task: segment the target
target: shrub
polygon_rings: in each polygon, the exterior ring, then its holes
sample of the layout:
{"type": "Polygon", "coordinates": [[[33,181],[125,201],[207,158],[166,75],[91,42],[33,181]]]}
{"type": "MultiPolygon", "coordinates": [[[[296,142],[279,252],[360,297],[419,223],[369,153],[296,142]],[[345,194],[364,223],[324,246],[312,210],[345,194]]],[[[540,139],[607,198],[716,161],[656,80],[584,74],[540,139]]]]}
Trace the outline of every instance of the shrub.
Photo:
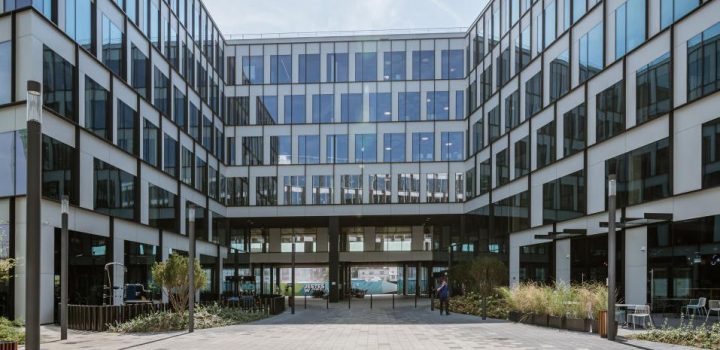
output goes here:
{"type": "MultiPolygon", "coordinates": [[[[189,288],[188,271],[189,267],[188,258],[174,253],[168,257],[168,259],[162,262],[154,264],[152,268],[152,275],[153,279],[164,291],[168,296],[171,305],[176,312],[184,312],[189,300],[189,288]]],[[[204,286],[207,278],[202,268],[198,259],[194,260],[194,279],[195,289],[198,290],[204,286]]]]}
{"type": "Polygon", "coordinates": [[[7,319],[3,317],[0,317],[0,341],[13,341],[19,344],[24,344],[25,338],[25,334],[21,324],[16,321],[14,322],[7,319]]]}
{"type": "Polygon", "coordinates": [[[692,322],[685,323],[681,323],[679,327],[675,328],[668,327],[667,320],[664,325],[660,328],[653,329],[647,332],[628,336],[634,339],[665,343],[678,345],[698,347],[708,349],[720,349],[720,323],[713,324],[709,329],[705,324],[693,327],[692,322]]]}
{"type": "MultiPolygon", "coordinates": [[[[138,317],[127,322],[110,326],[108,331],[120,333],[155,332],[161,332],[183,330],[188,328],[188,314],[184,312],[180,313],[176,312],[161,311],[138,317]]],[[[262,313],[251,313],[238,308],[233,308],[223,307],[216,304],[208,306],[197,306],[195,313],[195,328],[199,329],[225,326],[255,321],[267,316],[262,313]]]]}

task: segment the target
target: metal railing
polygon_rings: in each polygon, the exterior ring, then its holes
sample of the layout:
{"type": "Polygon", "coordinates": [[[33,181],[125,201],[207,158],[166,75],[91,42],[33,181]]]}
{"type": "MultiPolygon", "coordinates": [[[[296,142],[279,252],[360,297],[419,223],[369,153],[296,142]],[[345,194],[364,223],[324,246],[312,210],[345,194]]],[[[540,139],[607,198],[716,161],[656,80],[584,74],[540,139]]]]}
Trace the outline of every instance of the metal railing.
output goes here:
{"type": "Polygon", "coordinates": [[[297,32],[262,33],[228,34],[224,35],[226,40],[240,40],[263,39],[280,39],[326,37],[351,36],[366,36],[389,35],[416,34],[441,34],[445,33],[460,34],[464,35],[467,30],[466,27],[444,27],[439,28],[419,28],[397,29],[358,30],[321,31],[297,32]]]}

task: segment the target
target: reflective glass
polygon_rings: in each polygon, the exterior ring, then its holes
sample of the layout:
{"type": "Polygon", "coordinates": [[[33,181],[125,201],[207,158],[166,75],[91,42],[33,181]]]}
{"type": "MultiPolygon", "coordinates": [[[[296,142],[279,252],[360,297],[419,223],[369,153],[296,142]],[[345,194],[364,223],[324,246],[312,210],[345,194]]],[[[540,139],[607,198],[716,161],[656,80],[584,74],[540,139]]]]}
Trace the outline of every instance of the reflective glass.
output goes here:
{"type": "Polygon", "coordinates": [[[384,52],[384,63],[383,80],[406,80],[406,55],[405,51],[398,51],[396,52],[384,52]]]}
{"type": "Polygon", "coordinates": [[[270,125],[277,124],[279,120],[277,96],[258,96],[256,99],[257,104],[256,109],[256,121],[258,125],[270,125]]]}
{"type": "Polygon", "coordinates": [[[260,84],[264,83],[264,69],[263,56],[242,56],[242,68],[243,78],[242,80],[243,84],[260,84]]]}
{"type": "Polygon", "coordinates": [[[434,134],[431,132],[423,132],[419,133],[412,133],[412,162],[425,162],[434,161],[434,134]]]}
{"type": "Polygon", "coordinates": [[[160,147],[160,132],[158,127],[148,120],[143,118],[143,160],[154,166],[158,166],[159,164],[158,160],[160,147]]]}
{"type": "Polygon", "coordinates": [[[420,92],[398,92],[398,105],[399,121],[407,121],[420,120],[420,92]]]}
{"type": "Polygon", "coordinates": [[[363,93],[342,93],[341,96],[341,122],[361,122],[363,119],[363,102],[362,104],[363,97],[363,93]]]}
{"type": "Polygon", "coordinates": [[[347,82],[349,78],[349,64],[348,53],[328,53],[327,56],[327,61],[326,82],[347,82]]]}
{"type": "Polygon", "coordinates": [[[164,172],[174,177],[178,176],[177,175],[177,162],[178,142],[166,134],[164,135],[163,156],[163,168],[164,172]]]}
{"type": "Polygon", "coordinates": [[[455,50],[441,50],[441,63],[442,67],[441,76],[442,79],[460,79],[464,78],[464,52],[460,48],[455,50]]]}
{"type": "Polygon", "coordinates": [[[148,76],[149,74],[148,69],[149,59],[132,43],[131,80],[132,87],[136,89],[137,92],[147,99],[149,96],[149,91],[147,87],[148,83],[148,76]]]}
{"type": "Polygon", "coordinates": [[[383,154],[384,154],[383,159],[384,162],[405,162],[405,133],[387,133],[383,135],[384,140],[383,145],[384,149],[383,154]]]}
{"type": "MultiPolygon", "coordinates": [[[[77,175],[74,169],[78,158],[75,149],[46,135],[43,135],[42,188],[42,196],[53,199],[60,200],[63,195],[71,196],[74,192],[74,184],[73,177],[77,175]]],[[[6,179],[5,184],[0,185],[1,189],[8,184],[12,185],[11,174],[6,174],[5,172],[13,169],[3,161],[4,166],[0,167],[3,179],[6,179]]],[[[3,136],[11,133],[2,133],[0,137],[4,150],[8,150],[11,148],[6,148],[3,136]]],[[[5,155],[0,155],[0,159],[9,155],[11,152],[3,152],[5,155]]],[[[21,166],[23,162],[19,162],[17,158],[14,165],[21,166]]],[[[6,195],[4,188],[0,193],[6,195]]],[[[16,142],[22,152],[22,146],[16,142]]],[[[19,176],[17,181],[22,180],[19,176]]]]}
{"type": "Polygon", "coordinates": [[[556,2],[553,0],[550,4],[545,7],[544,12],[544,26],[545,24],[544,33],[544,44],[546,48],[555,40],[556,36],[556,2]]]}
{"type": "Polygon", "coordinates": [[[131,220],[135,217],[134,203],[135,199],[135,177],[111,165],[97,159],[94,160],[94,209],[96,212],[131,220]]]}
{"type": "Polygon", "coordinates": [[[306,123],[306,108],[305,101],[306,103],[305,95],[285,95],[284,98],[284,124],[302,124],[306,123]]]}
{"type": "Polygon", "coordinates": [[[580,38],[579,45],[579,70],[580,68],[579,82],[582,83],[601,71],[603,67],[603,23],[601,22],[580,38]]]}
{"type": "Polygon", "coordinates": [[[370,113],[370,122],[382,122],[391,121],[392,117],[392,93],[370,93],[369,97],[370,113]]]}
{"type": "Polygon", "coordinates": [[[435,78],[435,55],[434,51],[430,50],[425,50],[421,51],[412,51],[412,80],[430,80],[435,78]]]}
{"type": "Polygon", "coordinates": [[[355,81],[377,81],[377,56],[376,52],[362,52],[360,53],[355,53],[355,81]]]}
{"type": "Polygon", "coordinates": [[[537,139],[537,160],[536,158],[537,169],[541,168],[555,161],[556,157],[556,130],[555,121],[552,121],[547,124],[539,128],[536,135],[537,139]]]}
{"type": "Polygon", "coordinates": [[[441,135],[441,160],[446,161],[457,161],[464,160],[463,149],[464,151],[463,136],[463,132],[442,132],[441,135]]]}
{"type": "Polygon", "coordinates": [[[320,94],[318,95],[312,95],[312,123],[332,123],[334,114],[334,94],[320,94]]]}
{"type": "Polygon", "coordinates": [[[302,135],[298,137],[298,152],[299,164],[318,164],[320,157],[320,139],[318,135],[302,135]]]}
{"type": "Polygon", "coordinates": [[[299,83],[320,83],[320,54],[299,54],[299,64],[298,73],[299,83]]]}
{"type": "Polygon", "coordinates": [[[291,136],[270,136],[270,160],[271,164],[292,164],[292,140],[291,136]]]}
{"type": "MultiPolygon", "coordinates": [[[[11,79],[12,75],[11,72],[12,68],[11,61],[11,41],[7,41],[3,42],[0,42],[0,86],[4,86],[6,87],[11,86],[11,79]]],[[[10,92],[11,89],[7,88],[2,88],[4,89],[0,89],[0,104],[9,103],[11,99],[10,92]]]]}
{"type": "Polygon", "coordinates": [[[426,100],[427,114],[427,120],[449,120],[449,93],[446,91],[428,91],[426,100]]]}
{"type": "MultiPolygon", "coordinates": [[[[71,120],[77,120],[74,109],[74,98],[73,75],[74,67],[60,56],[44,45],[43,54],[43,105],[64,117],[71,120]]],[[[9,92],[10,89],[4,89],[9,92]]]]}
{"type": "Polygon", "coordinates": [[[93,80],[86,76],[85,81],[85,127],[100,137],[111,141],[112,133],[111,117],[108,117],[110,103],[109,98],[109,92],[93,80]]]}
{"type": "Polygon", "coordinates": [[[326,163],[330,164],[335,163],[348,163],[348,135],[327,135],[326,140],[326,163]]]}
{"type": "MultiPolygon", "coordinates": [[[[292,55],[270,55],[270,84],[287,84],[292,82],[292,55]]],[[[251,56],[251,60],[250,65],[257,64],[257,62],[251,62],[254,58],[258,57],[262,58],[262,56],[251,56]]],[[[256,72],[255,74],[262,74],[262,70],[260,68],[260,72],[256,72]]],[[[251,84],[255,83],[251,77],[251,84]]],[[[253,69],[251,66],[249,69],[253,69]]]]}
{"type": "Polygon", "coordinates": [[[355,134],[355,163],[371,163],[376,162],[376,134],[355,134]]]}
{"type": "Polygon", "coordinates": [[[136,124],[136,113],[130,106],[119,100],[117,102],[117,146],[130,153],[137,154],[134,139],[136,124]]]}

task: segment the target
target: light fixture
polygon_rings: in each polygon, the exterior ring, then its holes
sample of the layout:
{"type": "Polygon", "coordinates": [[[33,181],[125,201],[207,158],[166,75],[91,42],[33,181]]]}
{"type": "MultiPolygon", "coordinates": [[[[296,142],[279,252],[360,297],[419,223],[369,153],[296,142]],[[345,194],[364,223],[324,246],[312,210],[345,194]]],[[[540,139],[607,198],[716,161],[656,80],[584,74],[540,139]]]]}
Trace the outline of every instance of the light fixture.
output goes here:
{"type": "Polygon", "coordinates": [[[61,201],[61,214],[69,214],[69,198],[67,195],[63,195],[61,201]]]}
{"type": "Polygon", "coordinates": [[[430,139],[427,137],[421,137],[421,141],[427,141],[430,139]]]}
{"type": "Polygon", "coordinates": [[[188,221],[191,222],[195,222],[195,208],[194,204],[189,204],[188,207],[188,221]]]}
{"type": "Polygon", "coordinates": [[[27,81],[27,121],[35,121],[41,123],[42,121],[42,94],[41,96],[42,87],[39,82],[30,80],[31,81],[27,81]]]}
{"type": "Polygon", "coordinates": [[[646,250],[646,246],[642,246],[640,249],[641,252],[646,252],[647,248],[646,250]]]}
{"type": "Polygon", "coordinates": [[[385,149],[386,151],[390,151],[393,149],[390,147],[386,147],[385,149]]]}
{"type": "Polygon", "coordinates": [[[614,179],[612,179],[608,181],[608,196],[615,196],[616,194],[616,180],[614,179]]]}

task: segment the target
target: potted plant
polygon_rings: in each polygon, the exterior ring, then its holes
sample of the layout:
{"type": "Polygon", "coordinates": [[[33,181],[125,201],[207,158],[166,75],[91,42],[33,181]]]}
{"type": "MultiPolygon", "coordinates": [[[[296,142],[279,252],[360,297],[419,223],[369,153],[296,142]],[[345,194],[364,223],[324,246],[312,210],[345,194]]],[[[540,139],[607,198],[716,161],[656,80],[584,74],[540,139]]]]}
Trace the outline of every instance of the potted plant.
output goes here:
{"type": "Polygon", "coordinates": [[[573,301],[569,304],[566,316],[565,327],[568,330],[582,332],[590,332],[591,322],[590,316],[592,312],[592,307],[594,296],[590,285],[585,284],[573,287],[573,301]]]}
{"type": "Polygon", "coordinates": [[[572,291],[569,285],[562,283],[558,283],[554,289],[548,289],[545,294],[547,295],[548,323],[550,327],[561,329],[565,329],[565,317],[569,306],[572,302],[572,291]]]}

